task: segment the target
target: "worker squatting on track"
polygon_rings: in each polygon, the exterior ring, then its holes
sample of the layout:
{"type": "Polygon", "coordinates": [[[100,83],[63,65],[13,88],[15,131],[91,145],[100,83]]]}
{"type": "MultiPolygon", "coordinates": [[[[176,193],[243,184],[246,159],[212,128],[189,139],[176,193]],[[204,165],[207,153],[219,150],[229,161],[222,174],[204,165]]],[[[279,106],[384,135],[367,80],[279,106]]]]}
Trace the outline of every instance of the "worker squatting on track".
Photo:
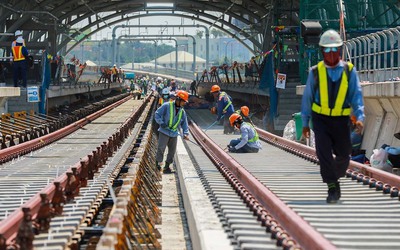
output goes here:
{"type": "Polygon", "coordinates": [[[304,137],[308,138],[310,134],[310,130],[309,123],[311,118],[315,135],[316,152],[320,163],[320,171],[323,182],[328,184],[328,195],[326,201],[329,203],[336,203],[341,197],[339,178],[344,176],[348,167],[352,148],[350,137],[350,114],[353,113],[357,120],[355,124],[361,133],[363,129],[364,113],[364,107],[362,93],[357,72],[353,64],[341,60],[340,55],[343,42],[339,34],[333,30],[328,30],[322,34],[319,42],[322,52],[323,60],[316,65],[310,68],[305,90],[302,100],[302,107],[301,111],[302,115],[303,129],[302,133],[304,137]],[[334,159],[332,153],[336,156],[334,159]]]}
{"type": "Polygon", "coordinates": [[[176,151],[177,143],[177,138],[179,135],[178,129],[181,128],[183,132],[183,138],[189,140],[189,131],[187,117],[186,113],[184,109],[184,105],[188,102],[189,95],[186,91],[180,90],[176,94],[176,99],[173,101],[166,102],[157,109],[155,113],[155,120],[159,126],[159,134],[157,151],[156,156],[156,161],[157,169],[161,170],[160,164],[163,160],[164,153],[167,146],[168,146],[168,152],[163,171],[165,173],[172,173],[170,165],[173,161],[173,158],[176,151]]]}
{"type": "Polygon", "coordinates": [[[234,108],[231,97],[225,92],[221,90],[219,86],[217,85],[213,85],[210,92],[213,96],[216,101],[217,105],[217,121],[219,121],[223,116],[224,122],[223,121],[224,130],[224,134],[227,134],[234,133],[234,129],[230,126],[229,122],[229,118],[234,112],[234,108]]]}
{"type": "Polygon", "coordinates": [[[236,153],[257,153],[262,147],[258,134],[256,130],[252,124],[243,121],[242,116],[236,113],[234,113],[229,117],[230,125],[240,130],[241,137],[237,139],[231,140],[228,146],[229,152],[236,153]]]}

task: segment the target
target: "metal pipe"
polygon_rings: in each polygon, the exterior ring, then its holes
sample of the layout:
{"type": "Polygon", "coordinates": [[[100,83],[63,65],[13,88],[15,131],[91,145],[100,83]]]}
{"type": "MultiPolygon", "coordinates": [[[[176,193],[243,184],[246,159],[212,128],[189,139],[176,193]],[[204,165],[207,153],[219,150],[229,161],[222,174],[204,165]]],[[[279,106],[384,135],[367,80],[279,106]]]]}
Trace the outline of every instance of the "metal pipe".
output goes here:
{"type": "Polygon", "coordinates": [[[388,71],[387,62],[387,53],[390,53],[387,50],[388,39],[385,33],[383,32],[376,33],[382,37],[383,37],[383,49],[381,46],[383,57],[383,63],[384,81],[388,80],[387,79],[387,69],[388,71]]]}
{"type": "MultiPolygon", "coordinates": [[[[129,27],[136,28],[144,27],[149,28],[157,28],[162,27],[159,25],[116,25],[113,29],[112,33],[113,59],[113,64],[115,64],[116,58],[116,45],[115,47],[116,40],[115,42],[116,35],[115,33],[118,28],[131,28],[129,27]]],[[[209,30],[207,26],[203,25],[196,24],[194,25],[170,25],[162,26],[163,27],[177,27],[181,28],[188,27],[201,27],[205,29],[206,43],[206,68],[208,67],[209,61],[209,30]]],[[[193,39],[195,38],[192,35],[193,39]]]]}
{"type": "MultiPolygon", "coordinates": [[[[148,40],[155,41],[155,39],[140,38],[136,39],[123,39],[121,38],[137,37],[144,36],[142,35],[124,35],[119,37],[118,36],[118,41],[123,40],[128,40],[126,41],[133,40],[148,40]]],[[[173,38],[169,36],[166,38],[161,38],[157,40],[170,40],[175,41],[176,53],[175,52],[176,56],[175,56],[176,58],[176,77],[178,73],[178,65],[177,63],[178,53],[177,49],[178,45],[177,39],[173,38]]],[[[155,64],[157,59],[157,57],[155,60],[155,64]]]]}
{"type": "MultiPolygon", "coordinates": [[[[149,37],[153,38],[164,37],[191,37],[193,40],[193,46],[194,50],[193,59],[193,74],[195,73],[196,63],[196,41],[194,37],[195,36],[184,34],[186,35],[123,35],[118,37],[117,40],[117,45],[121,38],[126,37],[149,37]]],[[[177,75],[178,74],[178,70],[177,57],[176,58],[176,69],[177,69],[176,73],[177,75]]]]}
{"type": "Polygon", "coordinates": [[[383,32],[388,34],[390,37],[388,39],[390,47],[390,61],[389,65],[390,71],[390,78],[393,79],[393,69],[394,63],[393,65],[394,59],[394,36],[392,32],[392,29],[388,29],[390,30],[383,30],[383,32]]]}

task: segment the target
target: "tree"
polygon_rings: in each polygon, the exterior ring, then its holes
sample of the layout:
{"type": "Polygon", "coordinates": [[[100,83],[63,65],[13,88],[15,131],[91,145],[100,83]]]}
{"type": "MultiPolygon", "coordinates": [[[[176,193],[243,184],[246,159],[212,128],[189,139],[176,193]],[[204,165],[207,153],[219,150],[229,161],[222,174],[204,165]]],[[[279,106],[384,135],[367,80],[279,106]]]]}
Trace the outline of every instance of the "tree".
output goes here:
{"type": "Polygon", "coordinates": [[[196,30],[196,36],[200,38],[201,40],[204,34],[204,31],[200,30],[196,30]]]}
{"type": "Polygon", "coordinates": [[[214,29],[210,29],[212,30],[210,31],[214,38],[222,37],[224,36],[224,32],[221,31],[217,29],[213,28],[214,29]]]}

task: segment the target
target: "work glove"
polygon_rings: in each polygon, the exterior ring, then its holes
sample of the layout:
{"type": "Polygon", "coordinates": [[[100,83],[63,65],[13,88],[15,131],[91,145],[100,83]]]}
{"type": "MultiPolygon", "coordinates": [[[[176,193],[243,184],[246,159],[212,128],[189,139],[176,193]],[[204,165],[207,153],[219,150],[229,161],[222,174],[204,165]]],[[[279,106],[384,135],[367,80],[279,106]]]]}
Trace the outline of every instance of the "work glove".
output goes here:
{"type": "Polygon", "coordinates": [[[164,123],[163,123],[159,125],[161,126],[159,127],[166,129],[167,127],[168,126],[164,123]]]}
{"type": "Polygon", "coordinates": [[[303,137],[305,138],[309,138],[310,136],[310,128],[308,127],[303,127],[302,134],[303,137]]]}
{"type": "Polygon", "coordinates": [[[362,121],[356,121],[356,124],[355,124],[359,134],[361,134],[363,130],[364,126],[362,121]]]}
{"type": "Polygon", "coordinates": [[[230,147],[228,148],[229,152],[234,153],[238,152],[236,151],[238,150],[234,147],[230,147]]]}

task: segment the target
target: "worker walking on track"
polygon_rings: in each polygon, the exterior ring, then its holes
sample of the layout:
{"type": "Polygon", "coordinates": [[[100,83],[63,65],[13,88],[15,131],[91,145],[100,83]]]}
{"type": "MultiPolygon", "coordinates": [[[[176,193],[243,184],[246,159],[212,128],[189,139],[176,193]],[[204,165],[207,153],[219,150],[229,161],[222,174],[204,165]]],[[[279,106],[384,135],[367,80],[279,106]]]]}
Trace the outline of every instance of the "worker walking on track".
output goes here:
{"type": "Polygon", "coordinates": [[[188,102],[189,95],[186,91],[180,90],[176,94],[176,99],[165,103],[158,108],[155,113],[155,120],[159,126],[158,132],[159,130],[158,146],[156,156],[156,161],[157,169],[161,170],[160,164],[163,160],[164,153],[167,146],[168,146],[168,152],[167,157],[163,171],[165,173],[172,173],[171,168],[168,166],[173,162],[173,158],[175,154],[177,145],[177,138],[179,134],[178,128],[181,128],[183,132],[183,139],[189,140],[189,133],[187,117],[186,113],[184,109],[184,105],[188,102]]]}
{"type": "Polygon", "coordinates": [[[352,148],[350,137],[350,115],[352,111],[356,118],[356,125],[361,134],[363,129],[364,113],[364,107],[362,93],[357,72],[353,64],[341,60],[340,55],[343,42],[339,34],[333,30],[328,30],[322,34],[319,42],[324,60],[310,68],[305,90],[303,95],[301,112],[302,116],[303,129],[302,133],[304,137],[309,138],[310,132],[309,122],[311,117],[315,136],[316,151],[320,164],[320,172],[324,183],[327,183],[328,189],[327,203],[336,203],[341,197],[339,178],[344,176],[348,167],[352,148]],[[335,158],[331,155],[335,153],[335,158]]]}
{"type": "Polygon", "coordinates": [[[235,139],[230,141],[228,148],[229,152],[236,153],[256,153],[262,148],[260,140],[257,132],[253,125],[247,122],[244,122],[242,116],[236,113],[234,113],[229,117],[230,125],[240,130],[241,136],[239,139],[235,139]]]}
{"type": "Polygon", "coordinates": [[[234,108],[231,97],[225,92],[220,90],[222,89],[217,85],[213,85],[210,92],[213,96],[217,103],[217,121],[219,121],[223,115],[224,121],[224,134],[229,134],[234,132],[233,126],[232,128],[229,123],[229,118],[234,112],[234,108]]]}

